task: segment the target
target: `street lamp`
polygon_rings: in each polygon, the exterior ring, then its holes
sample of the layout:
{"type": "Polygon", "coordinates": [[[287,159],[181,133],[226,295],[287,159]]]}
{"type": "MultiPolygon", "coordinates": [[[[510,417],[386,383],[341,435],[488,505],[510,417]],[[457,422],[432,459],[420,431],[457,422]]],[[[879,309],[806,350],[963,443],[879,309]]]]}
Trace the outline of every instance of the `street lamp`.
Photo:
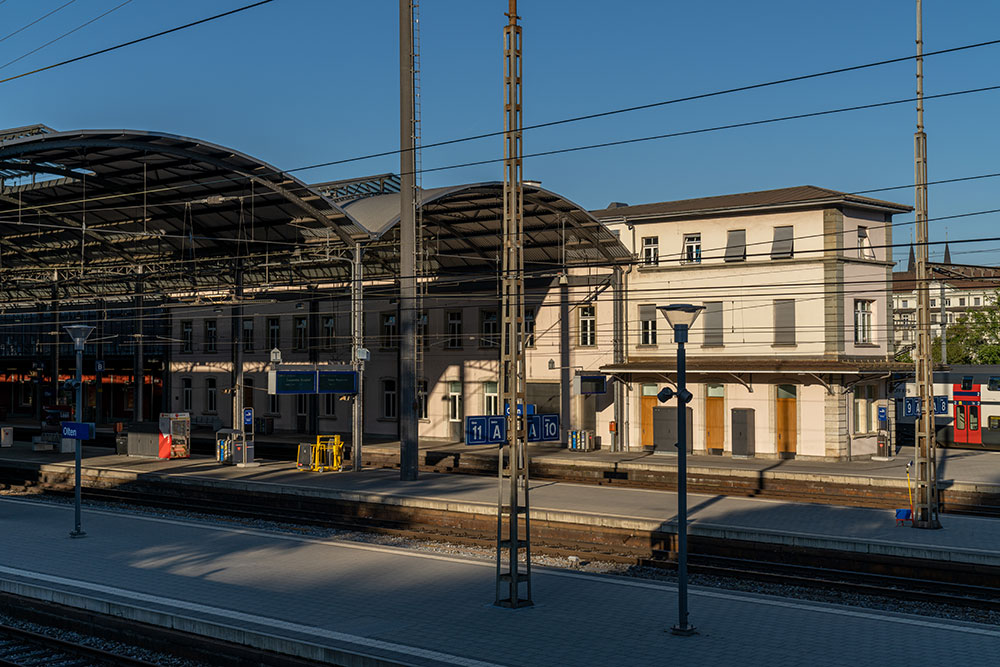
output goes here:
{"type": "MultiPolygon", "coordinates": [[[[86,340],[95,328],[88,325],[69,325],[64,327],[73,342],[76,353],[76,377],[75,381],[76,397],[76,404],[75,417],[78,424],[83,422],[82,406],[83,402],[82,381],[82,364],[83,352],[86,340]]],[[[82,537],[86,534],[81,527],[81,478],[82,440],[77,438],[75,444],[75,528],[70,534],[71,538],[82,537]]]]}
{"type": "Polygon", "coordinates": [[[687,576],[687,512],[686,479],[687,427],[685,406],[693,396],[686,388],[686,373],[685,344],[688,339],[688,332],[704,307],[690,304],[674,304],[657,307],[674,331],[674,339],[677,344],[677,389],[676,393],[668,387],[661,390],[657,397],[660,402],[666,402],[676,395],[677,399],[678,499],[678,623],[670,629],[674,635],[689,636],[695,634],[695,629],[688,621],[687,576]]]}

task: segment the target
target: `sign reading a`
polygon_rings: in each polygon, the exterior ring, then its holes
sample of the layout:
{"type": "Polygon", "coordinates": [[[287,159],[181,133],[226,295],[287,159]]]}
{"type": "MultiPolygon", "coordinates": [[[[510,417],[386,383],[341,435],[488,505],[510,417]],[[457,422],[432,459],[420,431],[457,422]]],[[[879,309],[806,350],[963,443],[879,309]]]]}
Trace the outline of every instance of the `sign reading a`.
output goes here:
{"type": "Polygon", "coordinates": [[[91,423],[61,422],[62,437],[81,440],[88,440],[93,439],[94,425],[91,423]]]}

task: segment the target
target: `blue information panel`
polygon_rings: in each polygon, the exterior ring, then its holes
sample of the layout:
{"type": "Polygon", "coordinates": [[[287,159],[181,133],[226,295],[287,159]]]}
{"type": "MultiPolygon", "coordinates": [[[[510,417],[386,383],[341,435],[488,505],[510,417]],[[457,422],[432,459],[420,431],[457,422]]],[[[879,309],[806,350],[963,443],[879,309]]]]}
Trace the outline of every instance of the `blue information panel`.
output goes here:
{"type": "Polygon", "coordinates": [[[62,438],[69,438],[81,440],[88,440],[93,439],[94,427],[92,423],[61,422],[62,438]]]}
{"type": "Polygon", "coordinates": [[[319,394],[356,394],[358,389],[358,372],[353,370],[341,371],[329,371],[319,370],[317,386],[319,394]]]}
{"type": "Polygon", "coordinates": [[[98,372],[104,372],[105,370],[105,362],[102,360],[96,360],[95,363],[95,371],[98,372]]]}
{"type": "Polygon", "coordinates": [[[243,424],[246,426],[253,426],[254,414],[253,408],[244,408],[243,413],[243,424]]]}
{"type": "MultiPolygon", "coordinates": [[[[527,414],[531,415],[535,414],[536,408],[536,404],[527,404],[527,414]]],[[[523,416],[524,412],[524,404],[518,404],[517,409],[517,416],[523,416]]],[[[505,414],[510,414],[509,405],[505,405],[505,414]]]]}
{"type": "Polygon", "coordinates": [[[559,415],[555,414],[546,414],[544,415],[529,415],[527,426],[527,441],[532,442],[551,441],[559,439],[559,415]]]}
{"type": "Polygon", "coordinates": [[[473,445],[499,444],[506,441],[506,416],[471,416],[466,418],[466,445],[473,445]]]}
{"type": "Polygon", "coordinates": [[[275,394],[312,394],[317,393],[317,375],[316,371],[276,371],[275,376],[275,394]]]}
{"type": "Polygon", "coordinates": [[[878,406],[878,421],[888,421],[888,412],[887,407],[883,406],[878,406]]]}
{"type": "Polygon", "coordinates": [[[946,415],[949,413],[948,404],[948,396],[934,396],[934,411],[935,415],[946,415]]]}
{"type": "MultiPolygon", "coordinates": [[[[920,397],[906,397],[904,400],[904,409],[903,414],[907,417],[915,417],[920,416],[921,412],[920,397]]],[[[934,415],[949,415],[949,401],[947,396],[933,396],[934,415]]]]}

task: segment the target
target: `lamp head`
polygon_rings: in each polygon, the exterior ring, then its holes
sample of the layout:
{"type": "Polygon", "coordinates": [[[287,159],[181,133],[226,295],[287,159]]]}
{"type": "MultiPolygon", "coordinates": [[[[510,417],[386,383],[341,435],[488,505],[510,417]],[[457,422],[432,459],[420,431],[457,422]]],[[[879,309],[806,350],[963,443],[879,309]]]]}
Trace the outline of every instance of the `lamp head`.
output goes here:
{"type": "Polygon", "coordinates": [[[673,304],[669,305],[656,307],[663,315],[671,327],[675,329],[679,326],[685,326],[689,328],[693,325],[700,313],[704,310],[704,306],[689,304],[673,304]]]}
{"type": "Polygon", "coordinates": [[[74,345],[77,350],[82,350],[87,339],[94,330],[94,326],[84,325],[67,325],[64,328],[73,341],[74,345]]]}

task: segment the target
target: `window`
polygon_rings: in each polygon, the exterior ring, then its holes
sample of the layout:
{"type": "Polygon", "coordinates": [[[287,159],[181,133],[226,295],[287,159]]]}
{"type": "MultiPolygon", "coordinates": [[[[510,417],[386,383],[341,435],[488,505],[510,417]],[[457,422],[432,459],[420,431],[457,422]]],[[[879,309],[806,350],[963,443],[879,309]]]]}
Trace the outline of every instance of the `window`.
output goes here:
{"type": "Polygon", "coordinates": [[[854,305],[854,342],[857,344],[868,344],[872,342],[872,302],[865,300],[855,300],[854,305]]]}
{"type": "Polygon", "coordinates": [[[974,297],[973,300],[973,305],[976,306],[980,306],[981,304],[981,298],[979,297],[974,297]]]}
{"type": "Polygon", "coordinates": [[[192,321],[181,321],[181,332],[182,344],[181,351],[185,353],[189,353],[193,352],[193,325],[192,321]]]}
{"type": "Polygon", "coordinates": [[[214,320],[206,320],[204,323],[204,351],[207,353],[216,353],[217,351],[218,331],[217,322],[214,320]]]}
{"type": "Polygon", "coordinates": [[[935,299],[931,299],[930,302],[930,307],[934,308],[937,304],[937,302],[935,299]]]}
{"type": "Polygon", "coordinates": [[[330,417],[335,417],[335,412],[336,402],[338,397],[334,394],[324,394],[324,415],[330,417]]]}
{"type": "Polygon", "coordinates": [[[934,325],[935,324],[939,322],[939,317],[938,313],[932,313],[931,316],[931,321],[934,325]]]}
{"type": "Polygon", "coordinates": [[[244,351],[252,352],[254,348],[254,336],[253,325],[254,323],[252,318],[245,318],[242,322],[242,347],[244,351]]]}
{"type": "Polygon", "coordinates": [[[302,418],[306,417],[308,415],[309,401],[310,395],[300,394],[296,396],[296,413],[297,417],[302,418]]]}
{"type": "Polygon", "coordinates": [[[321,324],[323,339],[323,349],[329,351],[335,349],[336,339],[335,320],[333,315],[324,315],[321,324]]]}
{"type": "Polygon", "coordinates": [[[746,260],[746,237],[745,230],[729,230],[727,234],[727,244],[724,259],[725,262],[741,262],[746,260]]]}
{"type": "Polygon", "coordinates": [[[908,308],[908,300],[902,300],[901,305],[902,308],[908,308]]]}
{"type": "Polygon", "coordinates": [[[182,378],[182,410],[189,413],[192,409],[193,399],[192,378],[182,378]]]}
{"type": "Polygon", "coordinates": [[[658,264],[658,237],[654,236],[655,237],[646,237],[642,238],[642,264],[654,266],[658,264]]]}
{"type": "Polygon", "coordinates": [[[579,342],[580,346],[596,346],[596,319],[595,306],[592,305],[580,306],[579,313],[579,342]]]}
{"type": "Polygon", "coordinates": [[[268,410],[270,414],[275,415],[280,415],[280,400],[281,396],[276,394],[269,394],[268,399],[268,410]]]}
{"type": "Polygon", "coordinates": [[[859,258],[872,260],[877,259],[868,234],[868,228],[860,226],[857,229],[858,254],[859,258]]]}
{"type": "Polygon", "coordinates": [[[428,384],[427,380],[418,380],[417,385],[417,397],[418,419],[428,419],[428,384]]]}
{"type": "Polygon", "coordinates": [[[774,232],[771,253],[771,259],[788,259],[793,257],[793,226],[776,226],[774,232]]]}
{"type": "Polygon", "coordinates": [[[640,345],[657,345],[657,332],[656,309],[654,304],[643,304],[639,306],[640,332],[640,345]]]}
{"type": "Polygon", "coordinates": [[[280,347],[280,318],[274,317],[267,319],[267,342],[268,350],[279,349],[280,347]]]}
{"type": "Polygon", "coordinates": [[[303,351],[307,350],[308,344],[308,322],[306,316],[294,317],[293,326],[293,349],[297,351],[303,351]]]}
{"type": "Polygon", "coordinates": [[[500,415],[500,400],[497,382],[483,382],[484,394],[484,415],[500,415]]]}
{"type": "Polygon", "coordinates": [[[876,400],[876,387],[872,385],[856,386],[854,390],[854,433],[859,434],[874,433],[878,431],[876,400]]]}
{"type": "Polygon", "coordinates": [[[215,378],[206,378],[206,392],[205,411],[208,413],[216,413],[218,410],[217,382],[215,378]]]}
{"type": "Polygon", "coordinates": [[[721,302],[706,302],[705,305],[703,328],[705,346],[723,346],[723,303],[721,302]]]}
{"type": "Polygon", "coordinates": [[[459,349],[463,347],[463,340],[462,311],[452,311],[447,313],[447,327],[448,333],[447,344],[447,348],[452,349],[459,349]]]}
{"type": "Polygon", "coordinates": [[[535,309],[525,307],[524,346],[528,348],[532,348],[535,347],[535,309]]]}
{"type": "Polygon", "coordinates": [[[382,417],[386,419],[396,419],[398,414],[397,410],[398,404],[396,379],[387,379],[382,381],[382,417]]]}
{"type": "Polygon", "coordinates": [[[946,307],[950,307],[951,305],[951,300],[950,298],[946,298],[945,301],[945,305],[946,307]]]}
{"type": "Polygon", "coordinates": [[[489,348],[499,347],[500,343],[498,316],[498,311],[494,309],[480,311],[480,347],[489,348]]]}
{"type": "Polygon", "coordinates": [[[243,384],[243,408],[254,408],[254,379],[245,376],[243,384]]]}
{"type": "Polygon", "coordinates": [[[795,301],[792,299],[778,299],[774,301],[774,345],[779,346],[792,346],[796,344],[795,309],[795,301]]]}
{"type": "Polygon", "coordinates": [[[698,234],[687,234],[684,236],[683,257],[683,261],[687,263],[700,263],[701,259],[701,236],[699,232],[698,234]]]}
{"type": "Polygon", "coordinates": [[[449,387],[448,404],[449,402],[449,422],[462,422],[462,383],[458,381],[451,381],[448,383],[449,387]]]}
{"type": "Polygon", "coordinates": [[[962,307],[966,306],[966,298],[962,297],[960,297],[959,300],[959,306],[962,307]]]}

